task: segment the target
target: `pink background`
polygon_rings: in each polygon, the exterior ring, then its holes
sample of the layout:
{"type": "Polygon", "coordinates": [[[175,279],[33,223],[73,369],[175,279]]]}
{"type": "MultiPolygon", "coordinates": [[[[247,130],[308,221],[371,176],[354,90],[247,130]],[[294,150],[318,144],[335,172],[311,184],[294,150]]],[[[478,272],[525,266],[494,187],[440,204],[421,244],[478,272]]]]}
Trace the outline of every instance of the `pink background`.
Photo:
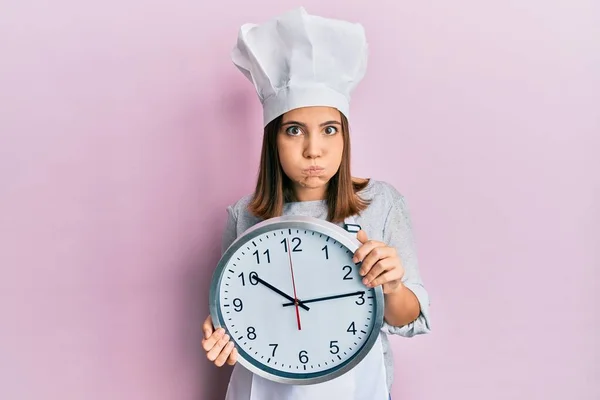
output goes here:
{"type": "MultiPolygon", "coordinates": [[[[70,1],[52,2],[7,0],[0,14],[0,399],[171,400],[220,399],[230,371],[209,365],[200,346],[200,325],[207,313],[207,286],[217,260],[227,205],[253,188],[261,138],[261,109],[251,86],[233,66],[228,56],[240,23],[263,20],[299,4],[280,0],[230,1],[70,1]]],[[[432,296],[433,334],[412,339],[392,337],[396,364],[394,399],[528,399],[600,400],[600,273],[600,4],[595,0],[546,1],[527,0],[428,2],[313,0],[303,2],[310,12],[363,22],[371,44],[370,70],[353,98],[354,174],[391,181],[407,197],[412,211],[424,280],[432,296]]]]}

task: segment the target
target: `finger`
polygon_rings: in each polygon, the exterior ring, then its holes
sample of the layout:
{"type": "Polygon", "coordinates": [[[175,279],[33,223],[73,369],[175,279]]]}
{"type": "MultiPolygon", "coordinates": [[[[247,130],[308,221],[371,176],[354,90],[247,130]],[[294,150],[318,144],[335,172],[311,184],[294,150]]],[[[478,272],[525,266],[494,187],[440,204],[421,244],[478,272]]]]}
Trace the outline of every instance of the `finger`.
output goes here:
{"type": "Polygon", "coordinates": [[[212,320],[210,314],[205,320],[202,327],[204,334],[204,338],[207,339],[212,335],[214,327],[212,323],[212,320]]]}
{"type": "Polygon", "coordinates": [[[206,352],[210,351],[215,345],[219,340],[221,340],[225,333],[225,331],[223,328],[219,328],[207,339],[203,339],[202,344],[203,347],[206,352]]]}
{"type": "Polygon", "coordinates": [[[399,281],[401,278],[401,272],[397,269],[393,269],[389,271],[388,271],[374,279],[371,283],[370,286],[375,287],[387,283],[395,281],[399,281]]]}
{"type": "Polygon", "coordinates": [[[228,359],[234,347],[234,345],[233,341],[229,341],[225,346],[218,356],[215,361],[215,365],[219,367],[223,366],[228,359]]]}
{"type": "Polygon", "coordinates": [[[361,229],[361,230],[358,231],[357,235],[357,239],[363,244],[367,242],[368,240],[368,239],[367,235],[365,231],[361,229]]]}
{"type": "Polygon", "coordinates": [[[370,286],[370,283],[382,274],[388,271],[393,269],[395,265],[395,262],[393,258],[385,258],[380,260],[369,270],[368,274],[365,275],[363,279],[363,284],[370,286]]]}
{"type": "Polygon", "coordinates": [[[238,352],[236,348],[234,347],[230,355],[227,360],[227,364],[232,365],[233,365],[237,362],[238,352]]]}
{"type": "Polygon", "coordinates": [[[359,273],[363,276],[367,275],[370,271],[373,266],[378,262],[384,259],[391,258],[395,258],[395,251],[393,248],[385,246],[381,246],[373,248],[370,253],[363,259],[359,273]]]}
{"type": "Polygon", "coordinates": [[[375,248],[380,247],[385,247],[384,243],[372,240],[368,240],[357,249],[354,254],[353,261],[355,263],[362,262],[367,255],[375,248]]]}
{"type": "Polygon", "coordinates": [[[225,334],[222,338],[218,340],[214,346],[210,349],[207,354],[207,358],[211,361],[215,361],[223,349],[229,341],[229,335],[225,334]]]}

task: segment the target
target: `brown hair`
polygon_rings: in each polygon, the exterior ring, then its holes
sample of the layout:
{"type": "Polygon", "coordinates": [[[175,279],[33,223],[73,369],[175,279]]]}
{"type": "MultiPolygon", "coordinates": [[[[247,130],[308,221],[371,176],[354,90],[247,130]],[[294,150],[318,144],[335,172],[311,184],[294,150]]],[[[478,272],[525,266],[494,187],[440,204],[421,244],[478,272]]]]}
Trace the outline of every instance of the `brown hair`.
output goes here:
{"type": "MultiPolygon", "coordinates": [[[[277,136],[281,127],[283,116],[279,116],[264,128],[264,132],[258,177],[254,193],[248,208],[255,216],[266,219],[282,215],[283,203],[295,200],[291,182],[283,170],[279,158],[277,144],[277,136]]],[[[330,179],[327,190],[328,220],[332,222],[340,222],[349,216],[358,214],[368,206],[369,201],[362,199],[357,193],[366,187],[369,181],[365,180],[361,182],[353,181],[350,170],[350,151],[349,126],[348,121],[344,114],[340,113],[342,125],[341,131],[344,143],[341,164],[336,174],[330,179]]]]}

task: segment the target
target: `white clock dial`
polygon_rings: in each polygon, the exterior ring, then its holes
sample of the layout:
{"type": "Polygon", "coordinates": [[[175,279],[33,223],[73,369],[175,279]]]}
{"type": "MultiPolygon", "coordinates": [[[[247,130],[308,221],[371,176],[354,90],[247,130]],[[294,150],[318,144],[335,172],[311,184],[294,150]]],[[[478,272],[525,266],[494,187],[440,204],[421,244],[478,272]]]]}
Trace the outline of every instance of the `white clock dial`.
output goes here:
{"type": "Polygon", "coordinates": [[[222,264],[220,283],[216,291],[220,321],[235,342],[242,358],[250,365],[278,378],[314,382],[341,369],[354,360],[376,332],[379,315],[376,290],[365,287],[358,272],[359,267],[352,262],[353,252],[347,245],[318,229],[281,227],[254,234],[247,241],[241,242],[222,264]]]}

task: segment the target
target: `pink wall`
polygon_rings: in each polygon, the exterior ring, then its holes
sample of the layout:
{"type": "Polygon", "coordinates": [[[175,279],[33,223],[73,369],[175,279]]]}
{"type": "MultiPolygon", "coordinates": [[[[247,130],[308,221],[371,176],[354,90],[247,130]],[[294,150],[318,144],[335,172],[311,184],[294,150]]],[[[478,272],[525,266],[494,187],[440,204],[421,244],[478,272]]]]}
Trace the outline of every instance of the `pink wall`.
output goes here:
{"type": "MultiPolygon", "coordinates": [[[[200,347],[200,324],[206,314],[208,282],[217,259],[226,206],[252,188],[260,145],[260,107],[250,86],[228,59],[240,23],[261,20],[298,5],[277,0],[199,2],[122,0],[118,1],[3,2],[0,23],[0,399],[216,400],[223,393],[229,369],[218,370],[207,363],[200,347]]],[[[362,21],[372,45],[369,72],[353,101],[354,172],[392,182],[410,199],[424,277],[433,301],[433,334],[411,340],[393,339],[397,367],[395,399],[522,399],[600,399],[600,295],[600,160],[600,7],[597,1],[485,1],[423,2],[312,0],[303,3],[310,12],[362,21]]]]}

